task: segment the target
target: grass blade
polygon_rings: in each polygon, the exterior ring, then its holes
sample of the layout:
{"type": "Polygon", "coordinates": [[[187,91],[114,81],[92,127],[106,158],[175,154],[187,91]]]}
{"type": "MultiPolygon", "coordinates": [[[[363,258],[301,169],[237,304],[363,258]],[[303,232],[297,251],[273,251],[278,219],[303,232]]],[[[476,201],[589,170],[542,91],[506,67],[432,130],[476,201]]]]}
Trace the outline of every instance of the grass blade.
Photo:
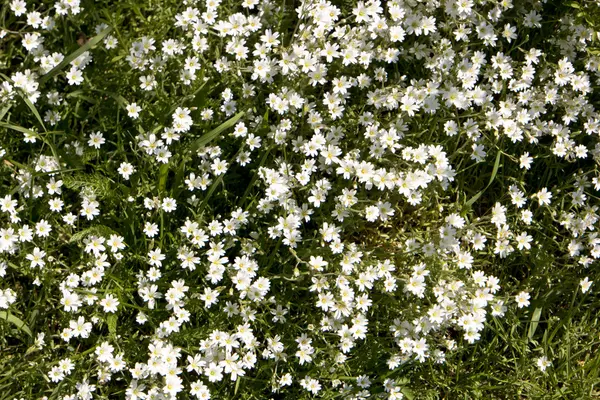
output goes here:
{"type": "Polygon", "coordinates": [[[21,330],[31,337],[33,336],[31,331],[29,327],[25,324],[26,323],[14,315],[5,311],[1,311],[3,312],[0,312],[0,318],[5,320],[13,324],[19,329],[21,330]]]}
{"type": "Polygon", "coordinates": [[[12,105],[9,104],[0,111],[0,119],[2,119],[8,112],[12,106],[12,105]]]}
{"type": "Polygon", "coordinates": [[[15,130],[23,133],[27,133],[33,135],[34,135],[39,138],[39,133],[26,128],[11,124],[2,122],[0,122],[0,126],[3,127],[15,130]]]}
{"type": "MultiPolygon", "coordinates": [[[[37,109],[29,99],[29,98],[22,93],[20,91],[20,94],[23,100],[33,113],[34,115],[40,123],[44,131],[47,131],[44,124],[42,119],[37,109]]],[[[8,111],[11,107],[11,105],[7,105],[0,113],[0,119],[4,117],[4,116],[8,111]]],[[[0,76],[10,83],[14,84],[14,83],[9,77],[4,74],[0,73],[0,76]]]]}
{"type": "Polygon", "coordinates": [[[159,170],[159,182],[158,187],[159,193],[164,193],[166,189],[166,184],[168,176],[169,171],[169,167],[168,164],[162,164],[159,170]]]}
{"type": "Polygon", "coordinates": [[[245,206],[245,205],[250,199],[249,195],[251,190],[255,185],[259,175],[259,171],[262,166],[264,166],[264,165],[269,154],[270,154],[271,148],[269,148],[264,154],[255,170],[253,175],[242,197],[242,205],[245,206]]]}
{"type": "Polygon", "coordinates": [[[63,68],[82,54],[98,44],[105,37],[112,31],[113,27],[107,27],[101,32],[97,35],[92,38],[85,44],[64,58],[58,65],[53,68],[39,79],[39,83],[43,83],[50,79],[60,72],[63,68]]]}
{"type": "Polygon", "coordinates": [[[24,101],[33,113],[36,118],[42,127],[45,133],[47,130],[39,113],[37,109],[29,99],[24,94],[22,97],[24,101]]]}
{"type": "Polygon", "coordinates": [[[194,153],[199,149],[209,143],[217,137],[220,133],[229,128],[233,126],[245,113],[244,111],[241,111],[220,125],[216,128],[207,133],[192,143],[190,150],[194,153]]]}
{"type": "Polygon", "coordinates": [[[529,327],[528,334],[528,338],[530,341],[533,337],[538,326],[542,310],[542,308],[540,307],[536,307],[532,315],[532,319],[529,327]]]}
{"type": "Polygon", "coordinates": [[[198,210],[199,215],[203,215],[204,210],[208,202],[208,201],[218,186],[222,183],[223,179],[223,175],[220,175],[212,184],[202,202],[198,210]]]}
{"type": "Polygon", "coordinates": [[[502,152],[498,151],[495,162],[491,177],[488,183],[483,190],[480,191],[471,198],[463,207],[463,212],[470,208],[482,195],[492,184],[497,174],[499,168],[502,152]]]}

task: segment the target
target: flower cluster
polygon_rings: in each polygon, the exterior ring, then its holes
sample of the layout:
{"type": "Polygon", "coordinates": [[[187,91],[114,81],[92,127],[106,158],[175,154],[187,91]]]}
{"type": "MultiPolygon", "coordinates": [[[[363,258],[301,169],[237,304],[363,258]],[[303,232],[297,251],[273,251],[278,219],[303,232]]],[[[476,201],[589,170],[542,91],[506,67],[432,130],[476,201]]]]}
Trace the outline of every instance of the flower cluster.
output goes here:
{"type": "MultiPolygon", "coordinates": [[[[166,26],[155,26],[141,14],[123,19],[114,9],[103,15],[83,7],[78,0],[48,2],[11,0],[7,11],[20,31],[1,31],[23,49],[0,85],[0,133],[6,137],[1,146],[0,228],[0,309],[23,315],[28,297],[42,303],[33,351],[43,353],[45,379],[33,383],[40,394],[50,389],[63,400],[90,399],[99,393],[142,399],[266,397],[276,393],[292,398],[323,397],[403,399],[411,383],[395,378],[404,365],[443,364],[458,350],[481,339],[487,323],[526,309],[535,301],[527,268],[507,278],[515,264],[568,264],[582,295],[593,292],[592,268],[600,257],[599,217],[596,192],[600,189],[600,116],[594,106],[594,87],[600,83],[600,57],[585,50],[599,35],[567,12],[548,36],[543,1],[378,1],[340,2],[305,0],[291,4],[266,0],[194,0],[164,3],[171,19],[166,26]],[[95,36],[74,41],[62,34],[92,25],[95,36]]],[[[542,372],[553,365],[545,355],[534,362],[542,372]]]]}

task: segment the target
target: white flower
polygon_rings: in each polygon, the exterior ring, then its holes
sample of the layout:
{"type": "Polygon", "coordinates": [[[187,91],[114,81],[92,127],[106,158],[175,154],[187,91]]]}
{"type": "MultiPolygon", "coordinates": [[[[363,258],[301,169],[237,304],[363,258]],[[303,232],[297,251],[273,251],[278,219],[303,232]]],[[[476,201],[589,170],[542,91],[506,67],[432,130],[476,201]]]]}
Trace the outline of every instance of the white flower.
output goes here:
{"type": "Polygon", "coordinates": [[[27,12],[26,3],[24,0],[13,0],[10,5],[10,8],[13,12],[16,17],[20,16],[27,12]]]}
{"type": "Polygon", "coordinates": [[[84,79],[83,78],[83,74],[81,70],[76,67],[72,67],[67,73],[66,75],[69,85],[78,85],[82,83],[84,79]]]}
{"type": "Polygon", "coordinates": [[[548,360],[549,359],[545,356],[541,356],[536,360],[536,364],[539,369],[543,372],[550,366],[552,365],[552,362],[548,360]]]}
{"type": "Polygon", "coordinates": [[[218,298],[219,294],[217,291],[213,290],[210,288],[205,288],[204,293],[199,298],[205,302],[205,308],[209,308],[214,304],[218,303],[218,298]]]}
{"type": "Polygon", "coordinates": [[[167,197],[168,198],[164,198],[162,202],[162,209],[166,212],[171,212],[175,210],[177,206],[175,199],[167,197]]]}
{"type": "Polygon", "coordinates": [[[98,361],[103,362],[109,362],[112,360],[113,356],[114,347],[107,342],[106,341],[96,348],[95,353],[97,356],[98,361]]]}
{"type": "Polygon", "coordinates": [[[528,236],[527,232],[521,232],[515,239],[517,243],[517,248],[520,250],[524,249],[528,250],[532,247],[530,243],[533,239],[529,234],[528,236]]]}
{"type": "Polygon", "coordinates": [[[55,198],[50,200],[49,199],[48,205],[49,203],[50,210],[54,212],[59,212],[61,211],[64,204],[64,202],[59,198],[55,198]]]}
{"type": "Polygon", "coordinates": [[[319,256],[315,257],[316,256],[310,256],[310,259],[309,264],[314,270],[318,271],[322,271],[324,266],[325,268],[328,264],[328,261],[324,261],[323,257],[319,256]]]}
{"type": "Polygon", "coordinates": [[[538,201],[541,206],[545,205],[549,205],[551,202],[552,197],[552,193],[550,190],[549,192],[547,188],[543,188],[533,196],[537,197],[538,201]]]}
{"type": "Polygon", "coordinates": [[[135,103],[131,103],[125,107],[128,113],[128,116],[134,119],[136,119],[139,117],[139,113],[142,109],[134,102],[135,103]]]}
{"type": "Polygon", "coordinates": [[[372,222],[376,221],[379,216],[380,212],[378,207],[373,205],[374,206],[368,206],[365,210],[365,217],[367,221],[372,222]]]}
{"type": "Polygon", "coordinates": [[[159,267],[162,265],[162,261],[164,260],[166,256],[162,253],[160,248],[156,248],[158,249],[153,250],[148,253],[149,260],[149,264],[153,266],[159,267]]]}
{"type": "Polygon", "coordinates": [[[211,166],[211,168],[214,174],[218,176],[224,174],[227,170],[228,166],[227,162],[218,158],[216,158],[211,166]]]}
{"type": "Polygon", "coordinates": [[[17,204],[17,200],[12,200],[11,195],[7,195],[1,199],[0,200],[0,207],[1,211],[11,213],[15,213],[17,204]]]}
{"type": "Polygon", "coordinates": [[[77,216],[71,213],[69,213],[63,216],[63,221],[68,225],[73,226],[75,221],[77,218],[77,216]]]}
{"type": "Polygon", "coordinates": [[[159,231],[158,226],[157,224],[149,222],[146,222],[144,228],[144,233],[150,238],[155,237],[159,231]]]}
{"type": "Polygon", "coordinates": [[[580,285],[581,287],[582,293],[584,293],[588,292],[593,283],[593,281],[590,281],[588,277],[586,277],[580,281],[580,285]]]}
{"type": "Polygon", "coordinates": [[[110,312],[112,313],[117,311],[117,306],[120,304],[118,300],[111,294],[107,294],[105,298],[100,301],[100,305],[103,306],[105,312],[110,312]]]}
{"type": "Polygon", "coordinates": [[[30,261],[30,267],[33,268],[37,266],[44,267],[45,263],[44,257],[46,256],[46,252],[42,250],[41,250],[37,247],[35,247],[33,252],[32,253],[27,255],[26,259],[30,261]]]}
{"type": "Polygon", "coordinates": [[[85,199],[82,203],[82,208],[80,212],[80,215],[84,216],[89,220],[93,220],[95,216],[99,216],[100,212],[98,207],[99,205],[98,201],[85,199]]]}
{"type": "Polygon", "coordinates": [[[529,306],[530,302],[529,303],[530,296],[528,292],[523,291],[514,297],[517,303],[518,308],[521,308],[529,306]]]}
{"type": "Polygon", "coordinates": [[[88,145],[97,149],[98,149],[102,146],[101,145],[105,143],[105,139],[103,138],[103,134],[100,132],[96,132],[91,134],[90,133],[90,138],[88,141],[88,145]]]}
{"type": "Polygon", "coordinates": [[[136,170],[133,165],[127,162],[122,162],[119,167],[118,171],[122,176],[125,180],[129,180],[130,176],[134,173],[136,172],[136,170]]]}
{"type": "Polygon", "coordinates": [[[120,236],[114,234],[112,235],[111,235],[107,243],[110,247],[112,252],[116,252],[125,248],[124,238],[120,236]]]}
{"type": "Polygon", "coordinates": [[[64,374],[58,365],[54,366],[48,374],[48,376],[52,382],[58,382],[63,380],[65,376],[64,374]]]}
{"type": "Polygon", "coordinates": [[[216,382],[221,381],[223,377],[223,372],[222,374],[223,369],[222,367],[213,362],[211,362],[207,368],[206,368],[204,373],[208,378],[209,382],[216,382]]]}
{"type": "Polygon", "coordinates": [[[52,227],[51,226],[46,220],[43,219],[37,223],[36,226],[36,235],[42,237],[48,237],[51,231],[52,231],[52,227]]]}

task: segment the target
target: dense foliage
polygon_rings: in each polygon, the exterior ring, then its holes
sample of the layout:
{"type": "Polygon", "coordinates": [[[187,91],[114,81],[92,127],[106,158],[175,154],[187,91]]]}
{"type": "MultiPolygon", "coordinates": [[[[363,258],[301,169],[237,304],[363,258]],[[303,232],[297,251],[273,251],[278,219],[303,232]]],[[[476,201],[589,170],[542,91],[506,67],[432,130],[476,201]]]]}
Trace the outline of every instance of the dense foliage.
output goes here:
{"type": "Polygon", "coordinates": [[[600,13],[596,2],[484,0],[301,1],[267,0],[6,0],[0,16],[0,399],[197,399],[536,398],[590,398],[596,395],[600,372],[598,298],[594,288],[599,276],[600,115],[598,109],[600,13]]]}

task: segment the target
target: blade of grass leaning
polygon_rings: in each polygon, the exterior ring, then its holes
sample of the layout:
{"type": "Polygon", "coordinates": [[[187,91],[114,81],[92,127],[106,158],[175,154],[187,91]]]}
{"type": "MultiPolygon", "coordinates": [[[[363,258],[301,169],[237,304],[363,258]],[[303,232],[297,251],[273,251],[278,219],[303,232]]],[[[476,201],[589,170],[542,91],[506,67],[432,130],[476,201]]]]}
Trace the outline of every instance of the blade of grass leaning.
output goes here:
{"type": "MultiPolygon", "coordinates": [[[[43,135],[39,133],[32,130],[8,123],[0,122],[0,126],[18,131],[23,133],[27,133],[33,135],[41,140],[45,144],[49,146],[53,155],[58,162],[62,159],[59,157],[59,153],[55,145],[43,135]]],[[[54,133],[52,134],[61,133],[65,133],[61,131],[48,131],[45,133],[54,133]]]]}
{"type": "Polygon", "coordinates": [[[25,324],[26,323],[14,315],[5,311],[1,311],[3,312],[0,312],[0,318],[5,320],[15,325],[16,327],[24,332],[31,337],[33,336],[32,333],[31,329],[25,324]]]}
{"type": "Polygon", "coordinates": [[[28,167],[21,163],[13,160],[11,159],[5,158],[3,161],[4,164],[10,167],[14,166],[15,165],[22,169],[29,170],[29,167],[28,167]]]}
{"type": "Polygon", "coordinates": [[[40,137],[39,133],[26,128],[11,124],[10,123],[0,122],[0,126],[3,127],[15,130],[23,133],[27,133],[33,135],[37,136],[35,137],[40,137]]]}
{"type": "Polygon", "coordinates": [[[86,96],[82,93],[85,93],[81,90],[77,90],[79,91],[72,92],[66,95],[67,98],[73,98],[71,97],[79,98],[88,102],[92,104],[97,104],[98,101],[88,96],[86,96]]]}
{"type": "MultiPolygon", "coordinates": [[[[33,113],[36,118],[40,123],[44,131],[47,131],[44,124],[42,119],[37,109],[29,99],[27,96],[26,96],[21,92],[19,92],[23,100],[33,113]]],[[[6,106],[0,113],[0,119],[4,116],[9,109],[10,109],[11,105],[6,106]]],[[[2,73],[0,73],[0,77],[13,84],[15,83],[6,75],[2,73]]]]}
{"type": "Polygon", "coordinates": [[[220,175],[212,184],[207,193],[200,206],[198,210],[199,215],[203,215],[204,210],[208,202],[208,201],[214,192],[216,190],[217,186],[221,184],[223,180],[223,175],[220,175]]]}
{"type": "Polygon", "coordinates": [[[47,130],[41,117],[37,109],[29,99],[29,98],[26,97],[28,96],[22,95],[23,100],[30,109],[40,124],[45,133],[47,130]]]}
{"type": "Polygon", "coordinates": [[[60,72],[63,68],[82,54],[98,44],[105,37],[112,31],[113,27],[107,27],[101,32],[97,35],[92,38],[86,43],[75,51],[64,58],[58,65],[53,68],[39,79],[39,83],[43,83],[50,79],[60,72]]]}
{"type": "Polygon", "coordinates": [[[471,207],[482,195],[492,184],[497,174],[499,167],[502,153],[499,151],[497,154],[492,174],[488,183],[485,188],[480,191],[476,194],[464,205],[463,209],[463,213],[471,207]]]}
{"type": "Polygon", "coordinates": [[[182,160],[177,169],[174,180],[173,185],[171,190],[171,194],[173,198],[177,199],[178,195],[181,193],[182,189],[182,183],[184,180],[184,176],[186,160],[182,160]]]}
{"type": "Polygon", "coordinates": [[[220,125],[216,128],[207,133],[192,143],[189,149],[194,153],[200,148],[206,145],[216,138],[220,133],[232,126],[245,114],[245,111],[241,111],[220,125]]]}
{"type": "Polygon", "coordinates": [[[270,154],[271,148],[270,148],[266,150],[258,165],[242,197],[242,208],[243,208],[249,199],[249,195],[251,190],[254,186],[255,185],[258,178],[259,170],[264,165],[269,154],[270,154]]]}
{"type": "Polygon", "coordinates": [[[539,324],[542,308],[540,307],[536,307],[532,315],[532,318],[527,335],[529,340],[533,340],[532,339],[539,324]]]}
{"type": "Polygon", "coordinates": [[[160,193],[163,193],[166,189],[166,184],[168,176],[169,171],[169,167],[168,164],[162,164],[159,170],[159,182],[158,189],[160,193]]]}
{"type": "Polygon", "coordinates": [[[9,104],[0,111],[0,121],[6,115],[12,106],[13,105],[9,104]]]}

